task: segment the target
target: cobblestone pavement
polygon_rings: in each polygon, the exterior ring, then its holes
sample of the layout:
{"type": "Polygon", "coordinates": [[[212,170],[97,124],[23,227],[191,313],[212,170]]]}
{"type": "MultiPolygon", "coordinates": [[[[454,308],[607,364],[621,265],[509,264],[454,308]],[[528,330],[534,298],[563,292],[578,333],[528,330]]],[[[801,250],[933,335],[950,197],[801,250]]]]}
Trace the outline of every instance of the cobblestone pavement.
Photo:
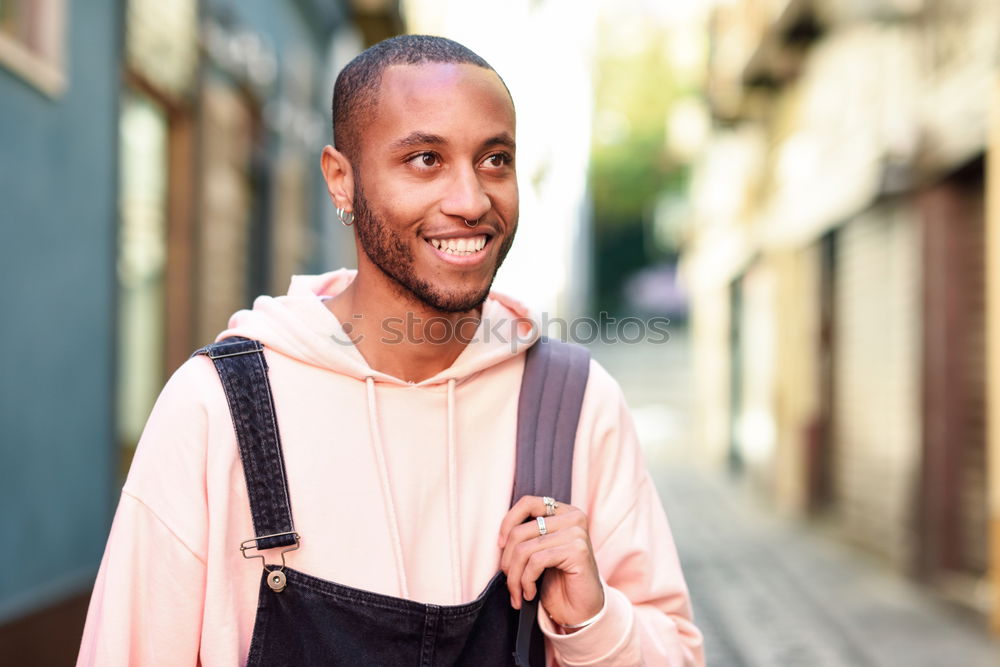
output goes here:
{"type": "Polygon", "coordinates": [[[718,667],[771,666],[838,667],[983,667],[1000,665],[1000,643],[987,638],[982,620],[954,609],[860,553],[803,524],[772,518],[730,485],[693,468],[653,469],[669,517],[692,595],[697,623],[704,633],[709,664],[718,667]]]}
{"type": "Polygon", "coordinates": [[[807,524],[781,519],[767,512],[756,497],[720,475],[696,466],[690,448],[691,417],[690,408],[691,377],[684,335],[677,335],[666,345],[595,347],[591,352],[620,381],[632,408],[650,466],[671,522],[694,605],[696,622],[705,634],[708,660],[711,667],[1000,667],[1000,641],[988,639],[982,619],[946,604],[876,561],[807,524]]]}

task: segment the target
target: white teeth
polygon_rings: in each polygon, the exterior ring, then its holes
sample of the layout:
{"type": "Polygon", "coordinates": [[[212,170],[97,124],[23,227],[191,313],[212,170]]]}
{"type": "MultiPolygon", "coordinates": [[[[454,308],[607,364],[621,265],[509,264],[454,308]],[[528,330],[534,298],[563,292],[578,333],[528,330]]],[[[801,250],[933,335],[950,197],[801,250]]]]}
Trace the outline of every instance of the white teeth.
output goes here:
{"type": "Polygon", "coordinates": [[[469,255],[479,251],[485,247],[487,240],[485,235],[468,238],[432,239],[429,240],[433,247],[442,251],[455,255],[469,255]]]}

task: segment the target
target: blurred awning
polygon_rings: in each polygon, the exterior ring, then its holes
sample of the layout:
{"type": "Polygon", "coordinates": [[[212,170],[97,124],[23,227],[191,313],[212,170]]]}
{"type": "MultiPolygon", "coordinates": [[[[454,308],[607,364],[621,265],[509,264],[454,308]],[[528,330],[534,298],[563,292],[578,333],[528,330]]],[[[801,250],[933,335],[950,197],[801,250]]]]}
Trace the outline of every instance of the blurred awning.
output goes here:
{"type": "Polygon", "coordinates": [[[823,30],[815,9],[813,0],[790,0],[775,22],[767,29],[759,45],[750,57],[743,71],[742,79],[747,86],[758,86],[769,87],[783,83],[798,74],[798,65],[805,50],[822,35],[823,30]]]}
{"type": "MultiPolygon", "coordinates": [[[[362,35],[365,45],[369,46],[385,39],[405,32],[405,27],[398,0],[350,0],[350,5],[353,12],[355,25],[362,35]]],[[[322,0],[312,0],[312,4],[323,4],[322,0]]]]}

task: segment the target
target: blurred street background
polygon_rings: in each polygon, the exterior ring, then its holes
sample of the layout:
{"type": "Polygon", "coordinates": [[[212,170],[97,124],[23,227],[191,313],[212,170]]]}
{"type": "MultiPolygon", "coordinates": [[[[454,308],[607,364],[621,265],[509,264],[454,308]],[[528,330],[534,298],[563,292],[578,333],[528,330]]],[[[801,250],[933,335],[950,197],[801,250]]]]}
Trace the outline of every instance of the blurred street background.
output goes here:
{"type": "Polygon", "coordinates": [[[338,71],[363,48],[407,31],[451,36],[481,54],[503,76],[517,104],[521,220],[517,241],[494,285],[553,318],[670,318],[669,341],[591,343],[593,354],[620,380],[673,527],[711,666],[1000,666],[1000,151],[1000,0],[138,0],[0,0],[0,390],[0,454],[7,470],[0,485],[0,657],[4,665],[68,665],[75,659],[87,603],[124,476],[152,404],[170,373],[260,294],[284,294],[291,276],[354,265],[353,233],[337,223],[319,171],[319,152],[330,139],[330,94],[338,71]]]}

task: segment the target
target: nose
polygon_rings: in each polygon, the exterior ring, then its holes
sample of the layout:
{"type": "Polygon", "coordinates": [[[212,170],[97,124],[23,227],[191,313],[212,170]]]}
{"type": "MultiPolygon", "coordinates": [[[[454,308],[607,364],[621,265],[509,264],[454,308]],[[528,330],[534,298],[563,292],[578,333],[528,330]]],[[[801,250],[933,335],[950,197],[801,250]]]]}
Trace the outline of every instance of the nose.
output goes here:
{"type": "Polygon", "coordinates": [[[442,211],[446,215],[458,217],[471,221],[481,219],[492,207],[492,201],[484,188],[474,167],[470,165],[455,170],[453,177],[448,184],[448,189],[446,196],[441,205],[442,211]]]}

